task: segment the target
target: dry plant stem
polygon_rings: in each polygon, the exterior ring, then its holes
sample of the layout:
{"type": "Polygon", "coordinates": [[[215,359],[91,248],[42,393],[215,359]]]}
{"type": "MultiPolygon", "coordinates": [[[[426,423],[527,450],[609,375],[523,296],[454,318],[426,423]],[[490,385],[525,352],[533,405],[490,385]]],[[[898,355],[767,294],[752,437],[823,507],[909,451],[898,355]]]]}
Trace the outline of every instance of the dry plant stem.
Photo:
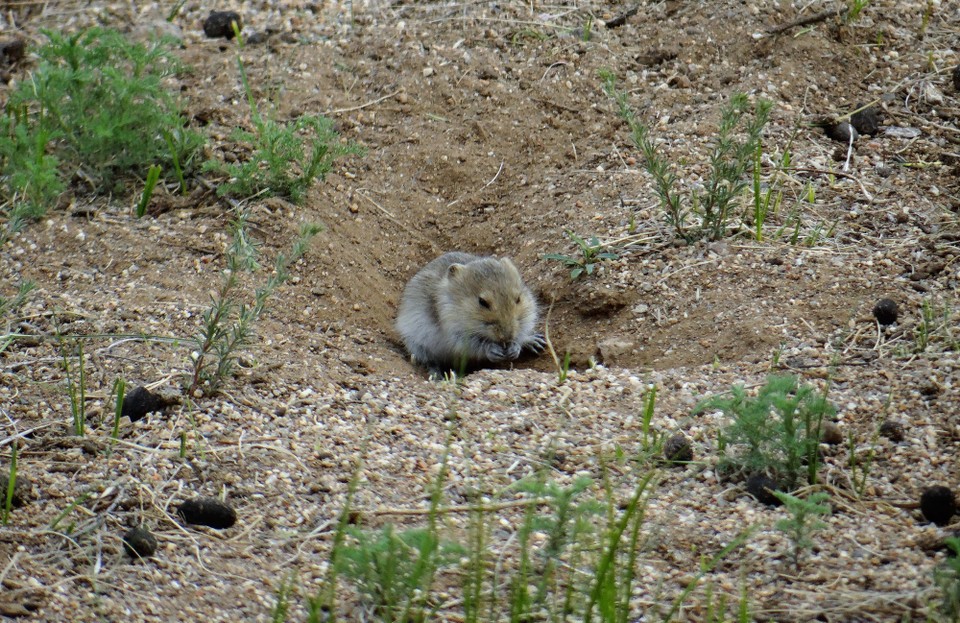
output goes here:
{"type": "Polygon", "coordinates": [[[846,8],[842,7],[825,11],[806,17],[796,19],[786,23],[766,29],[768,34],[779,34],[796,27],[806,26],[824,21],[834,16],[843,17],[849,12],[846,8]]]}
{"type": "Polygon", "coordinates": [[[369,514],[377,516],[416,516],[427,515],[432,513],[445,514],[475,512],[488,512],[523,507],[549,504],[550,500],[546,498],[539,498],[535,499],[518,500],[493,504],[464,505],[445,507],[414,509],[388,508],[365,511],[357,511],[362,514],[369,514]]]}

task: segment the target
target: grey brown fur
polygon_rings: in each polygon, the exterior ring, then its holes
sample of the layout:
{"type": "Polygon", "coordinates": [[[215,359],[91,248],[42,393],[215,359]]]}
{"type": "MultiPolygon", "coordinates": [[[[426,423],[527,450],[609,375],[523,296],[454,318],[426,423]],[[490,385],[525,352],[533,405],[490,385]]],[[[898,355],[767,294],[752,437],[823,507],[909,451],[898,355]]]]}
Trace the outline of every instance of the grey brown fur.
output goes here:
{"type": "Polygon", "coordinates": [[[436,371],[451,370],[459,371],[461,367],[516,359],[524,349],[539,353],[544,347],[543,337],[534,330],[538,319],[538,309],[533,296],[523,282],[518,270],[509,259],[477,256],[451,251],[433,260],[417,273],[407,285],[402,296],[396,325],[413,360],[436,371]]]}

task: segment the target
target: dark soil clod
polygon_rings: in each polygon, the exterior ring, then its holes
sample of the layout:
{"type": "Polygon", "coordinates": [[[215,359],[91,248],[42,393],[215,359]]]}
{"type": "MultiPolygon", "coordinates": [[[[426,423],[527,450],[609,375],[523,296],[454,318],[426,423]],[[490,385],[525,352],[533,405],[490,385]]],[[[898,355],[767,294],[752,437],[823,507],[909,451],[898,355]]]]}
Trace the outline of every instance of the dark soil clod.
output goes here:
{"type": "Polygon", "coordinates": [[[952,75],[953,84],[956,91],[960,92],[960,65],[957,65],[954,69],[952,75]]]}
{"type": "Polygon", "coordinates": [[[162,410],[166,405],[165,401],[158,395],[151,392],[141,385],[125,396],[123,401],[121,415],[129,417],[132,423],[144,418],[148,413],[162,410]]]}
{"type": "Polygon", "coordinates": [[[947,525],[957,510],[955,495],[951,489],[942,485],[935,485],[926,488],[922,493],[920,500],[920,505],[921,511],[925,519],[934,523],[939,526],[947,525]]]}
{"type": "Polygon", "coordinates": [[[747,492],[760,502],[769,506],[780,506],[782,503],[778,497],[772,492],[779,488],[775,480],[763,473],[757,473],[750,476],[747,480],[745,485],[747,492]]]}
{"type": "Polygon", "coordinates": [[[693,461],[693,451],[690,443],[685,435],[678,433],[667,440],[664,445],[663,451],[665,460],[670,463],[678,463],[693,461]]]}
{"type": "Polygon", "coordinates": [[[870,106],[855,113],[851,116],[850,122],[854,129],[861,134],[866,135],[874,135],[878,133],[880,128],[880,110],[875,106],[870,106]]]}
{"type": "Polygon", "coordinates": [[[233,11],[212,11],[204,22],[203,29],[206,36],[210,38],[221,38],[232,39],[235,35],[233,24],[235,22],[238,31],[243,29],[242,21],[239,14],[233,11]]]}
{"type": "Polygon", "coordinates": [[[883,298],[876,303],[872,311],[873,315],[879,324],[886,326],[897,322],[899,311],[897,303],[891,299],[887,298],[883,298]]]}
{"type": "Polygon", "coordinates": [[[180,505],[177,512],[186,523],[207,526],[219,530],[229,528],[235,524],[237,519],[236,511],[230,506],[216,498],[208,497],[199,497],[187,501],[180,505]]]}
{"type": "Polygon", "coordinates": [[[137,526],[126,532],[122,539],[125,552],[133,559],[141,558],[147,558],[153,556],[157,549],[158,544],[154,535],[148,530],[141,526],[137,526]]]}

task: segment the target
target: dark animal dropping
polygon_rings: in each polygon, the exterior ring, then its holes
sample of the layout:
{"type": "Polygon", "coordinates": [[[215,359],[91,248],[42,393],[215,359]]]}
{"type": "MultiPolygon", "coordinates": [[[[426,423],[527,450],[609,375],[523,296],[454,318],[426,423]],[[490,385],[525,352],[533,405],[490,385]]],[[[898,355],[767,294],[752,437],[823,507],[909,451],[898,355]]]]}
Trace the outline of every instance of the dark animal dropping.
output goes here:
{"type": "Polygon", "coordinates": [[[777,482],[763,473],[757,473],[750,476],[746,482],[746,490],[761,503],[770,506],[778,506],[782,504],[779,498],[773,493],[777,488],[777,482]]]}
{"type": "Polygon", "coordinates": [[[899,312],[897,303],[890,298],[885,298],[878,301],[875,305],[872,312],[877,321],[882,325],[891,325],[897,321],[899,312]]]}
{"type": "Polygon", "coordinates": [[[677,462],[688,462],[693,460],[693,451],[690,443],[684,434],[676,434],[670,438],[665,442],[663,451],[665,460],[672,463],[677,462]]]}
{"type": "Polygon", "coordinates": [[[206,526],[216,529],[225,529],[235,525],[237,516],[233,508],[215,497],[199,497],[187,501],[180,505],[177,512],[186,523],[206,526]]]}
{"type": "Polygon", "coordinates": [[[921,512],[925,518],[939,526],[947,525],[957,510],[955,495],[951,489],[942,485],[935,485],[925,488],[921,496],[920,503],[921,512]]]}
{"type": "Polygon", "coordinates": [[[123,537],[123,546],[126,553],[132,558],[147,558],[153,555],[157,549],[157,540],[151,532],[142,526],[138,526],[130,529],[123,537]]]}
{"type": "Polygon", "coordinates": [[[206,36],[210,38],[221,38],[232,39],[235,35],[233,24],[235,23],[237,31],[242,30],[242,22],[239,14],[232,11],[212,11],[204,22],[203,29],[206,36]]]}
{"type": "Polygon", "coordinates": [[[127,416],[133,422],[140,420],[149,413],[162,410],[166,403],[157,395],[152,393],[144,387],[140,386],[135,389],[125,396],[121,408],[121,416],[127,416]]]}

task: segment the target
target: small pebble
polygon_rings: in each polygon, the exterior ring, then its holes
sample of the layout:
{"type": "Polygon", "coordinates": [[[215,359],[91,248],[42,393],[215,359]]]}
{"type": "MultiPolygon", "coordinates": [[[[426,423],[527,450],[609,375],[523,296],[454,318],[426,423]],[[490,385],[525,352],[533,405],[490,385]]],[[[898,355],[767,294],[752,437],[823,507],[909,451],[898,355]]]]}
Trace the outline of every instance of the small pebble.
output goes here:
{"type": "Polygon", "coordinates": [[[920,505],[921,511],[925,519],[934,523],[939,526],[947,525],[956,512],[956,501],[954,493],[950,488],[942,485],[933,485],[923,490],[920,500],[920,505]]]}
{"type": "Polygon", "coordinates": [[[879,324],[886,326],[897,322],[899,311],[897,303],[891,299],[887,298],[883,298],[876,303],[872,311],[873,315],[879,324]]]}

